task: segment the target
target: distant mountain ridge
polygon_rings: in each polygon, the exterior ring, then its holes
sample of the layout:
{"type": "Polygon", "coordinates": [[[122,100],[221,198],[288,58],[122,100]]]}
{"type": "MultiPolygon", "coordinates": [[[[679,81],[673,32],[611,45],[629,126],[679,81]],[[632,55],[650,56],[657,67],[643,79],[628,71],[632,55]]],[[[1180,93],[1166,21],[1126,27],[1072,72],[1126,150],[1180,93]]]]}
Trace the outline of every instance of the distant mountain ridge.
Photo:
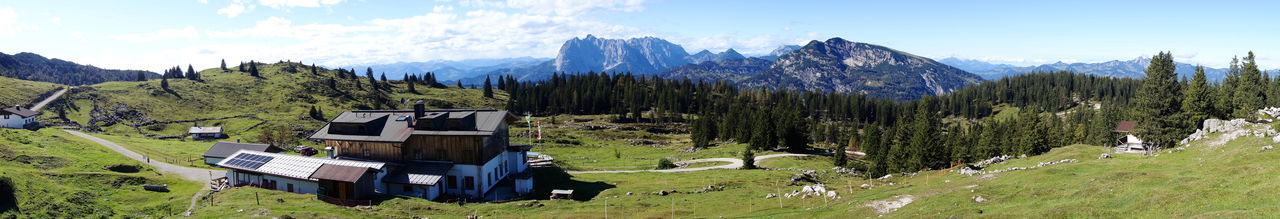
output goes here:
{"type": "Polygon", "coordinates": [[[546,58],[519,57],[517,58],[481,59],[459,60],[437,60],[421,62],[406,62],[386,64],[379,64],[368,66],[351,66],[339,67],[345,69],[355,68],[359,70],[367,67],[372,68],[377,74],[385,73],[389,78],[396,79],[402,78],[406,73],[413,74],[420,74],[428,72],[432,72],[436,76],[438,80],[457,80],[487,73],[500,69],[525,67],[540,64],[553,59],[546,58]]]}
{"type": "Polygon", "coordinates": [[[50,59],[34,53],[22,52],[11,56],[0,52],[0,76],[2,76],[24,80],[49,82],[68,85],[78,85],[95,84],[110,81],[135,81],[139,72],[149,79],[160,78],[159,74],[150,71],[132,70],[120,70],[104,69],[89,65],[83,65],[60,59],[50,59]]]}
{"type": "Polygon", "coordinates": [[[659,75],[666,78],[685,78],[699,80],[726,80],[743,86],[782,89],[858,93],[876,97],[904,100],[917,98],[927,95],[937,95],[946,94],[982,80],[978,75],[923,57],[877,45],[853,42],[838,38],[834,38],[824,41],[813,41],[802,47],[779,56],[776,61],[760,58],[704,63],[672,68],[659,75]]]}
{"type": "MultiPolygon", "coordinates": [[[[1150,62],[1150,57],[1140,57],[1130,60],[1117,60],[1095,63],[1069,63],[1059,62],[1048,64],[1022,67],[1007,65],[997,65],[975,60],[952,58],[941,59],[942,62],[980,75],[987,79],[994,79],[1033,72],[1044,72],[1067,71],[1094,75],[1114,77],[1137,78],[1145,77],[1145,70],[1150,62]]],[[[1195,71],[1195,65],[1177,62],[1175,72],[1181,77],[1191,78],[1195,71]]],[[[1221,81],[1229,70],[1224,69],[1205,67],[1206,75],[1209,80],[1221,81]]]]}
{"type": "Polygon", "coordinates": [[[696,64],[711,61],[719,61],[739,59],[743,59],[747,58],[733,49],[727,49],[726,51],[719,53],[713,53],[707,50],[703,50],[696,54],[690,55],[685,58],[689,63],[696,64]]]}

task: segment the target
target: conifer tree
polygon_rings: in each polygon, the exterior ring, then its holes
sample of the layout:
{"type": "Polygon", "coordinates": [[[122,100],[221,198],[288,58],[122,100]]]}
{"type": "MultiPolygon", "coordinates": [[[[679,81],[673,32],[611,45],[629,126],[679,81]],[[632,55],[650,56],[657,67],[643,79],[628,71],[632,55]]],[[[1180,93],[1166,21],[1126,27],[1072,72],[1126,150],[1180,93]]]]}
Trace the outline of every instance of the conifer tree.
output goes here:
{"type": "Polygon", "coordinates": [[[869,166],[867,171],[870,176],[881,176],[887,173],[887,166],[886,159],[888,151],[888,146],[880,139],[883,139],[883,134],[881,133],[879,125],[872,125],[864,128],[864,131],[861,144],[861,148],[866,155],[864,159],[868,160],[869,166]]]}
{"type": "Polygon", "coordinates": [[[1249,52],[1246,56],[1241,66],[1240,78],[1237,82],[1236,92],[1234,93],[1235,97],[1235,103],[1234,116],[1239,118],[1248,117],[1264,104],[1265,96],[1263,88],[1265,85],[1262,81],[1261,74],[1255,61],[1255,57],[1253,52],[1249,52]]]}
{"type": "Polygon", "coordinates": [[[493,89],[491,84],[490,79],[487,75],[483,86],[483,96],[487,98],[493,98],[493,89]]]}
{"type": "Polygon", "coordinates": [[[457,81],[456,82],[456,86],[461,89],[465,89],[465,88],[460,81],[461,80],[457,81]]]}
{"type": "Polygon", "coordinates": [[[162,89],[166,90],[166,91],[170,89],[169,86],[169,81],[168,83],[167,78],[163,78],[162,76],[162,80],[161,85],[162,89]]]}
{"type": "Polygon", "coordinates": [[[142,71],[138,71],[136,74],[135,79],[137,81],[146,81],[147,79],[146,73],[142,71]]]}
{"type": "Polygon", "coordinates": [[[757,168],[755,164],[755,156],[753,150],[749,147],[744,150],[742,160],[743,164],[744,164],[742,168],[745,169],[755,169],[757,168]]]}
{"type": "Polygon", "coordinates": [[[190,80],[200,80],[200,78],[198,72],[194,71],[194,70],[193,66],[189,64],[188,68],[187,77],[190,80]]]}
{"type": "Polygon", "coordinates": [[[1210,99],[1212,94],[1205,73],[1204,66],[1197,66],[1192,80],[1188,83],[1186,88],[1183,93],[1182,110],[1190,123],[1187,127],[1195,127],[1210,116],[1211,107],[1210,99]]]}
{"type": "Polygon", "coordinates": [[[228,71],[230,69],[228,69],[226,64],[225,59],[221,59],[220,69],[224,72],[228,71]]]}
{"type": "Polygon", "coordinates": [[[249,72],[251,76],[256,77],[261,77],[259,73],[259,72],[256,61],[251,60],[249,64],[249,72]]]}
{"type": "Polygon", "coordinates": [[[1167,148],[1172,146],[1180,139],[1185,136],[1182,130],[1186,124],[1185,120],[1181,111],[1181,97],[1177,95],[1182,93],[1174,71],[1175,67],[1171,53],[1161,52],[1152,58],[1151,63],[1145,71],[1146,75],[1135,97],[1136,106],[1135,111],[1139,124],[1134,133],[1145,141],[1159,148],[1167,148]]]}
{"type": "Polygon", "coordinates": [[[376,89],[375,90],[379,88],[377,80],[374,75],[372,71],[371,67],[368,67],[366,71],[366,77],[367,77],[372,89],[376,89]]]}

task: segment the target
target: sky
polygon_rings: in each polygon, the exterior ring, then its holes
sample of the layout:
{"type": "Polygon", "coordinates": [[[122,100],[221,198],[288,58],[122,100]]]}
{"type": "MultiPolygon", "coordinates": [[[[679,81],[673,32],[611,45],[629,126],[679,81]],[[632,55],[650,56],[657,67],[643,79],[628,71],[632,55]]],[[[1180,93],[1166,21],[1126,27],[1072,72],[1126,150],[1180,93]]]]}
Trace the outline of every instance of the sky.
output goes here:
{"type": "Polygon", "coordinates": [[[905,1],[619,0],[439,0],[401,1],[365,0],[162,0],[106,1],[32,1],[0,0],[0,53],[28,52],[105,68],[161,71],[169,66],[193,64],[198,68],[214,68],[222,58],[233,64],[251,59],[263,61],[290,60],[329,66],[346,66],[385,63],[520,57],[554,57],[564,41],[589,34],[607,38],[658,37],[682,45],[690,54],[705,49],[718,52],[731,48],[748,55],[765,54],[781,45],[803,45],[810,41],[839,37],[847,40],[876,44],[923,56],[935,58],[954,57],[1017,65],[1028,65],[1058,62],[1096,62],[1131,59],[1171,50],[1177,61],[1216,67],[1225,67],[1232,57],[1254,51],[1264,69],[1280,68],[1280,1],[905,1]]]}

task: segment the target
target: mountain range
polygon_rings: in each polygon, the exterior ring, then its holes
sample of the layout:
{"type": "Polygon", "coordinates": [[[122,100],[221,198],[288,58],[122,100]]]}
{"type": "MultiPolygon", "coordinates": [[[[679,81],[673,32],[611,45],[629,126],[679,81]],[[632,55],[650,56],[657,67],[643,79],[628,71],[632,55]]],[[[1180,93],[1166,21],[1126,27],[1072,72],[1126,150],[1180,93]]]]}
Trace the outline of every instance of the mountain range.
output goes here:
{"type": "Polygon", "coordinates": [[[372,68],[375,72],[380,74],[385,73],[388,78],[395,79],[401,79],[406,73],[413,74],[420,74],[428,72],[432,72],[438,80],[450,81],[473,77],[476,75],[481,75],[501,69],[508,68],[517,68],[535,65],[551,60],[552,59],[546,58],[520,57],[518,58],[480,59],[458,60],[437,60],[421,62],[406,62],[357,66],[344,66],[338,68],[349,69],[363,69],[367,67],[372,68]]]}
{"type": "Polygon", "coordinates": [[[848,41],[838,37],[823,41],[814,40],[797,49],[780,53],[776,60],[754,58],[708,62],[669,69],[658,75],[667,78],[684,78],[707,81],[712,80],[725,80],[742,86],[832,92],[862,93],[870,96],[903,100],[918,98],[927,95],[938,95],[945,94],[982,80],[979,76],[938,62],[931,59],[877,45],[848,41]]]}
{"type": "MultiPolygon", "coordinates": [[[[1150,57],[1140,57],[1129,60],[1117,60],[1095,63],[1066,63],[1062,62],[1033,66],[1015,66],[1004,64],[994,64],[976,60],[956,58],[952,57],[938,60],[941,62],[979,75],[986,79],[994,79],[1031,72],[1045,72],[1068,71],[1103,76],[1133,78],[1140,78],[1145,76],[1144,71],[1150,63],[1150,57]]],[[[1189,78],[1193,76],[1196,66],[1191,64],[1177,62],[1175,72],[1181,77],[1189,78]]],[[[1210,80],[1218,81],[1224,78],[1228,70],[1219,68],[1211,68],[1205,67],[1206,77],[1210,80]]]]}
{"type": "Polygon", "coordinates": [[[70,85],[78,85],[95,84],[110,81],[132,81],[137,79],[139,72],[149,79],[160,78],[159,74],[148,71],[103,69],[89,65],[82,65],[72,62],[59,59],[50,59],[34,53],[24,52],[12,55],[0,53],[0,76],[32,81],[39,81],[70,85]]]}

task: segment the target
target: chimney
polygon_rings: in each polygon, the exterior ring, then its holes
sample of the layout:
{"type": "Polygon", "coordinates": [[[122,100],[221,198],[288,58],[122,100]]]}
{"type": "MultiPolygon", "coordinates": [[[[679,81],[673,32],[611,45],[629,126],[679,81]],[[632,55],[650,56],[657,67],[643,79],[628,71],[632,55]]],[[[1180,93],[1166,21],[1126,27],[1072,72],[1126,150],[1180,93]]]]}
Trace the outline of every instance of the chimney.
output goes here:
{"type": "Polygon", "coordinates": [[[417,118],[423,117],[425,113],[425,105],[420,103],[414,105],[414,116],[415,120],[417,118]]]}

